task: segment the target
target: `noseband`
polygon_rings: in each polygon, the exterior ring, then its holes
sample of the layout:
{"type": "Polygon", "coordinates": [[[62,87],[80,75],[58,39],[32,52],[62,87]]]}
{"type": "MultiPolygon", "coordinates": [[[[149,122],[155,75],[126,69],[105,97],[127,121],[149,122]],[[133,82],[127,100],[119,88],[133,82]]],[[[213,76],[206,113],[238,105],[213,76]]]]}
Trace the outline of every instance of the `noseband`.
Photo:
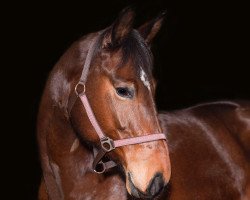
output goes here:
{"type": "MultiPolygon", "coordinates": [[[[106,162],[102,160],[105,154],[115,149],[116,148],[128,145],[131,145],[143,143],[159,140],[166,140],[165,134],[161,133],[153,134],[149,134],[142,136],[124,139],[117,140],[113,140],[105,135],[99,125],[92,110],[86,95],[86,83],[89,70],[94,51],[97,45],[99,37],[97,36],[91,43],[87,55],[82,72],[79,82],[75,85],[75,92],[72,96],[69,101],[68,109],[69,115],[73,107],[78,97],[79,97],[86,111],[88,117],[100,140],[101,148],[99,151],[94,150],[94,161],[92,166],[94,171],[97,173],[101,173],[105,172],[105,170],[116,166],[116,163],[112,161],[108,161],[106,162]]],[[[98,33],[101,34],[102,32],[98,33]]]]}

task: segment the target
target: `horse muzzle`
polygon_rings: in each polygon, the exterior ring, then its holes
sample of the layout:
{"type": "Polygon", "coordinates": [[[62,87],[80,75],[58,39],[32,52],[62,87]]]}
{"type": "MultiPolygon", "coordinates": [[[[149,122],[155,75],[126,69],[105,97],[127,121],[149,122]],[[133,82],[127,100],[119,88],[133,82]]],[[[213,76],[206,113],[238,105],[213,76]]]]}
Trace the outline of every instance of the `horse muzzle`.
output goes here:
{"type": "Polygon", "coordinates": [[[145,191],[142,191],[135,186],[131,178],[131,176],[129,172],[128,177],[129,185],[131,193],[131,195],[137,198],[152,198],[158,195],[163,189],[165,185],[164,178],[163,180],[163,175],[160,173],[155,174],[153,178],[150,181],[145,191]]]}

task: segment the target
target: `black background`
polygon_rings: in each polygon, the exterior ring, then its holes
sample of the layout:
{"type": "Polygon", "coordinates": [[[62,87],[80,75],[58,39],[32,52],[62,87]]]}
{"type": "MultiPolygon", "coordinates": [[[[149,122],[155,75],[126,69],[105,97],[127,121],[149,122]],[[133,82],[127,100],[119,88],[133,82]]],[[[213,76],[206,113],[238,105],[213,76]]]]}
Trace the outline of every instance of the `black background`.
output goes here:
{"type": "Polygon", "coordinates": [[[36,199],[37,191],[41,172],[39,165],[35,134],[36,117],[41,94],[49,72],[53,66],[70,44],[84,34],[105,28],[113,22],[118,14],[124,7],[131,5],[135,8],[137,15],[135,21],[135,28],[154,17],[163,10],[167,9],[166,20],[161,30],[155,39],[152,48],[155,58],[155,64],[154,73],[158,83],[156,99],[157,105],[160,110],[170,110],[184,108],[198,103],[217,100],[236,99],[250,99],[249,56],[249,21],[246,3],[239,1],[232,2],[223,0],[212,1],[150,0],[139,0],[83,1],[51,2],[37,1],[27,2],[23,1],[18,3],[11,2],[8,6],[10,11],[3,18],[7,26],[3,31],[10,37],[3,37],[2,42],[7,41],[8,65],[9,72],[3,73],[2,78],[9,80],[5,84],[7,89],[5,97],[12,94],[14,98],[7,98],[13,109],[12,113],[8,110],[5,116],[10,122],[7,130],[11,140],[3,140],[4,154],[10,162],[4,163],[10,171],[8,176],[8,199],[36,199]],[[14,178],[9,178],[11,174],[14,178]]]}

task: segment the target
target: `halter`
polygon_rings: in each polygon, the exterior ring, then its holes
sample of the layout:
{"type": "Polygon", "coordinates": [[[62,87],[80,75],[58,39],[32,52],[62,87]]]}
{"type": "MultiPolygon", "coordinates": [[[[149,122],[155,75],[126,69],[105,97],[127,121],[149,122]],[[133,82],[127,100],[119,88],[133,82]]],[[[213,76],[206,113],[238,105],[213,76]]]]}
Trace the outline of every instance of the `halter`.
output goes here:
{"type": "MultiPolygon", "coordinates": [[[[117,165],[114,161],[108,161],[106,162],[102,160],[105,154],[119,147],[149,142],[159,140],[166,140],[166,136],[162,133],[152,134],[148,134],[143,136],[128,138],[127,139],[113,140],[105,135],[99,125],[92,110],[86,95],[86,83],[91,61],[93,54],[98,42],[98,35],[91,43],[87,55],[82,72],[79,82],[75,85],[75,92],[71,98],[69,102],[68,110],[69,114],[70,114],[73,107],[78,97],[79,97],[86,111],[88,117],[100,140],[101,147],[98,151],[94,149],[94,160],[92,165],[93,169],[96,173],[103,173],[107,169],[111,168],[117,165]],[[81,87],[81,91],[79,91],[80,89],[81,87]]],[[[102,33],[101,31],[99,35],[102,33]]]]}

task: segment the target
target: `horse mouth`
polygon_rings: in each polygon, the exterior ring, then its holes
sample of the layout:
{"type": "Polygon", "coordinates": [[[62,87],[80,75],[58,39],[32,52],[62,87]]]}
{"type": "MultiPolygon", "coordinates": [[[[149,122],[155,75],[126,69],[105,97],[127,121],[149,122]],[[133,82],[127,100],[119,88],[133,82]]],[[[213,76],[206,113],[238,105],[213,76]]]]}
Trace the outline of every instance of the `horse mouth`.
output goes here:
{"type": "Polygon", "coordinates": [[[156,198],[160,197],[161,194],[164,189],[162,189],[164,188],[160,189],[160,191],[152,196],[153,195],[149,195],[142,192],[138,190],[137,189],[136,193],[131,194],[132,196],[136,198],[149,199],[158,199],[156,198]]]}

